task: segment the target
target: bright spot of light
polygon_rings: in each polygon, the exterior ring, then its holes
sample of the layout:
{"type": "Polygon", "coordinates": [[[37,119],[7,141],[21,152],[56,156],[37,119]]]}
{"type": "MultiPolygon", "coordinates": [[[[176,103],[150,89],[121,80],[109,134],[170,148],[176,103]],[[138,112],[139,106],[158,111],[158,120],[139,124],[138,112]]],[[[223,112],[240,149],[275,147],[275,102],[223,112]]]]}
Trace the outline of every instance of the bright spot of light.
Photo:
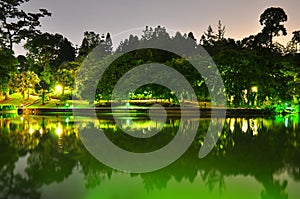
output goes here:
{"type": "Polygon", "coordinates": [[[62,89],[63,90],[61,85],[56,85],[55,89],[57,92],[62,93],[62,89]]]}
{"type": "Polygon", "coordinates": [[[257,86],[253,86],[252,88],[251,86],[251,91],[254,92],[258,92],[258,87],[257,86]]]}
{"type": "Polygon", "coordinates": [[[59,122],[56,129],[56,134],[60,137],[63,131],[61,126],[60,122],[59,122]]]}
{"type": "Polygon", "coordinates": [[[251,125],[251,128],[253,132],[253,136],[257,136],[258,134],[258,123],[257,119],[253,119],[249,120],[249,121],[251,125]]]}
{"type": "Polygon", "coordinates": [[[285,120],[285,127],[288,127],[288,122],[289,122],[287,117],[285,120]]]}
{"type": "Polygon", "coordinates": [[[242,131],[246,133],[248,129],[248,121],[245,119],[243,119],[242,124],[242,131]]]}
{"type": "Polygon", "coordinates": [[[232,133],[234,131],[235,119],[235,118],[231,118],[233,119],[230,119],[230,129],[232,133]]]}
{"type": "Polygon", "coordinates": [[[32,127],[30,127],[29,132],[31,135],[33,134],[34,130],[32,127]]]}
{"type": "Polygon", "coordinates": [[[39,131],[42,136],[43,133],[43,129],[41,127],[39,131]]]}

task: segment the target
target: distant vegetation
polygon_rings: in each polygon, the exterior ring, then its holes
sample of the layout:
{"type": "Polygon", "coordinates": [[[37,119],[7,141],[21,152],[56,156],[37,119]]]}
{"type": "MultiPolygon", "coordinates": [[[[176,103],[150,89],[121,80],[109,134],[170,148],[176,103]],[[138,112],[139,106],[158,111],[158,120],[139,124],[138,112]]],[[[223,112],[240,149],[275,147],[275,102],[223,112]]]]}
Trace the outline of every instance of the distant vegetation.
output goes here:
{"type": "MultiPolygon", "coordinates": [[[[30,0],[20,0],[12,1],[0,0],[0,94],[0,100],[8,99],[10,94],[19,92],[25,101],[32,94],[39,95],[43,104],[50,98],[55,98],[63,101],[69,99],[73,96],[90,100],[89,88],[85,86],[88,80],[79,77],[78,81],[82,82],[81,86],[73,88],[74,82],[79,69],[85,59],[92,51],[97,54],[97,59],[93,60],[95,69],[115,55],[135,49],[148,41],[159,45],[165,43],[172,46],[176,51],[184,53],[184,58],[172,53],[155,49],[147,49],[135,50],[122,56],[113,62],[98,83],[95,99],[97,101],[110,99],[113,86],[122,75],[133,67],[143,64],[157,62],[167,65],[177,70],[187,78],[194,89],[199,101],[210,101],[210,96],[204,80],[195,70],[185,58],[197,60],[201,54],[203,48],[210,54],[217,66],[223,79],[227,96],[228,106],[237,107],[267,107],[272,108],[278,106],[295,105],[299,103],[300,85],[299,77],[300,67],[300,55],[297,48],[300,42],[300,30],[295,30],[291,41],[285,46],[274,41],[274,37],[288,35],[284,24],[288,18],[283,8],[268,8],[261,14],[259,22],[262,26],[261,31],[255,35],[251,35],[241,40],[225,37],[226,28],[220,21],[215,29],[209,25],[207,31],[197,40],[192,32],[185,34],[177,32],[174,36],[170,36],[165,27],[159,26],[153,28],[146,26],[141,37],[131,35],[120,43],[114,51],[112,47],[113,43],[110,34],[100,34],[90,31],[84,32],[84,37],[79,47],[75,47],[67,38],[59,34],[53,34],[39,31],[36,27],[40,26],[40,18],[52,16],[47,10],[43,9],[36,13],[28,13],[20,9],[20,5],[30,0]],[[25,40],[26,56],[21,55],[16,57],[13,51],[13,46],[25,40]]],[[[175,103],[179,101],[170,90],[158,85],[145,85],[130,94],[131,99],[164,99],[175,103]]],[[[89,71],[92,79],[94,71],[89,71]]]]}

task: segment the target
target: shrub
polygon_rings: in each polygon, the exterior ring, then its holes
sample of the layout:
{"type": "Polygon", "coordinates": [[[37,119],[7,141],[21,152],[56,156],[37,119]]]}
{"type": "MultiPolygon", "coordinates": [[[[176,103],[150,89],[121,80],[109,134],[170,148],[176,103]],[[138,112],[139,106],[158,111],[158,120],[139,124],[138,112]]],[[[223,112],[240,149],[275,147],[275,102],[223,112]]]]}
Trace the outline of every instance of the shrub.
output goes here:
{"type": "Polygon", "coordinates": [[[2,105],[4,106],[0,106],[0,111],[4,111],[17,110],[17,107],[13,105],[2,105]]]}

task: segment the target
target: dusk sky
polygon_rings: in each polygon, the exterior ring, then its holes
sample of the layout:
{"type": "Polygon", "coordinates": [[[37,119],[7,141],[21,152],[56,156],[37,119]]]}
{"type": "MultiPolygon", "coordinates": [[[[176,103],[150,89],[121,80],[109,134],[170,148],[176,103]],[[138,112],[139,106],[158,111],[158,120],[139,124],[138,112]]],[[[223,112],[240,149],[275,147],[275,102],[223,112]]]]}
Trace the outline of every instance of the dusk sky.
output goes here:
{"type": "MultiPolygon", "coordinates": [[[[100,34],[110,32],[113,36],[122,32],[135,29],[144,28],[146,25],[153,26],[161,25],[169,29],[175,30],[184,33],[193,32],[198,41],[200,37],[210,24],[216,29],[219,18],[226,27],[225,37],[229,37],[237,39],[241,39],[252,34],[256,34],[263,28],[259,23],[259,17],[267,7],[282,7],[288,15],[288,22],[284,24],[288,32],[288,36],[279,38],[279,42],[286,43],[291,39],[292,32],[300,29],[299,18],[300,20],[300,0],[199,0],[154,0],[150,1],[140,0],[83,0],[30,0],[29,3],[24,4],[23,8],[28,11],[36,11],[40,8],[46,8],[52,13],[52,17],[42,19],[42,32],[59,33],[65,36],[74,44],[80,45],[84,31],[94,31],[100,34]]],[[[120,34],[124,37],[131,33],[131,30],[125,34],[120,34]]],[[[115,38],[114,45],[115,47],[118,43],[115,38]]],[[[17,54],[21,51],[17,50],[17,54]]]]}

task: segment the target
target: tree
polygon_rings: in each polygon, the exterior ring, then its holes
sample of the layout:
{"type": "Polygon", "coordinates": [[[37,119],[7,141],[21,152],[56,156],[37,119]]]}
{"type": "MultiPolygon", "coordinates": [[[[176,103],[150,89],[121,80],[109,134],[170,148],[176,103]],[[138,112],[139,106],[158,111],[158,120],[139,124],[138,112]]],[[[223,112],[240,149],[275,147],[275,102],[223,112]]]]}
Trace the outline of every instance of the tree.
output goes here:
{"type": "Polygon", "coordinates": [[[7,94],[6,95],[5,98],[8,99],[9,95],[8,91],[9,91],[8,85],[9,83],[10,78],[17,70],[16,68],[17,60],[14,56],[12,50],[0,47],[0,89],[0,100],[2,100],[3,93],[7,94]]]}
{"type": "Polygon", "coordinates": [[[22,93],[23,99],[25,99],[25,93],[27,92],[28,97],[26,98],[29,99],[30,94],[30,90],[33,90],[35,87],[40,81],[40,80],[37,74],[32,71],[27,71],[18,74],[14,74],[13,78],[10,80],[9,85],[10,89],[16,92],[18,92],[22,93]]]}
{"type": "MultiPolygon", "coordinates": [[[[129,39],[125,39],[123,42],[122,40],[116,50],[117,53],[121,53],[128,52],[132,50],[137,48],[140,44],[140,41],[138,37],[136,36],[131,35],[130,34],[129,39]]],[[[143,38],[143,41],[147,41],[146,38],[148,38],[148,35],[147,37],[146,36],[144,40],[143,38]]],[[[150,40],[150,37],[149,38],[150,40]]]]}
{"type": "Polygon", "coordinates": [[[212,25],[209,25],[207,31],[205,32],[204,33],[201,37],[201,41],[200,39],[201,44],[205,46],[212,45],[213,45],[217,38],[217,37],[212,27],[210,26],[212,25]]]}
{"type": "Polygon", "coordinates": [[[74,84],[75,80],[75,71],[71,69],[70,70],[63,68],[64,69],[59,69],[56,74],[57,74],[56,77],[57,75],[58,82],[62,87],[62,94],[63,96],[65,92],[65,88],[68,87],[72,88],[74,84]]]}
{"type": "Polygon", "coordinates": [[[40,80],[41,80],[38,85],[37,91],[38,89],[41,95],[41,99],[43,106],[45,103],[45,98],[47,93],[49,92],[50,88],[51,81],[53,77],[49,66],[48,66],[44,68],[44,69],[39,76],[40,80]]]}
{"type": "Polygon", "coordinates": [[[216,36],[218,41],[220,41],[224,39],[225,31],[225,26],[222,25],[221,20],[220,21],[219,19],[217,28],[218,30],[216,36]]]}
{"type": "Polygon", "coordinates": [[[27,56],[34,61],[33,62],[39,66],[40,70],[34,72],[38,73],[42,72],[48,65],[51,67],[52,72],[56,72],[59,66],[64,62],[73,61],[75,58],[75,49],[70,41],[59,34],[55,34],[55,35],[47,33],[42,33],[44,34],[40,34],[33,38],[28,40],[24,46],[28,51],[27,56]]]}
{"type": "Polygon", "coordinates": [[[295,44],[296,48],[296,51],[299,52],[300,50],[300,45],[299,47],[300,41],[300,30],[296,31],[293,32],[292,43],[295,44]]]}
{"type": "Polygon", "coordinates": [[[105,54],[108,55],[112,53],[112,47],[113,45],[110,33],[107,33],[107,34],[104,41],[100,43],[103,45],[103,46],[105,54]]]}
{"type": "Polygon", "coordinates": [[[189,31],[188,36],[189,38],[195,41],[196,41],[196,39],[191,31],[190,33],[189,31]]]}
{"type": "Polygon", "coordinates": [[[17,57],[18,61],[17,69],[22,72],[24,71],[31,70],[31,66],[32,67],[30,63],[27,59],[26,56],[22,55],[20,55],[17,57]]]}
{"type": "Polygon", "coordinates": [[[292,41],[296,43],[300,43],[300,30],[296,31],[295,31],[291,34],[293,34],[292,41]]]}
{"type": "Polygon", "coordinates": [[[151,39],[153,32],[153,28],[148,26],[147,25],[144,31],[143,29],[143,33],[142,38],[143,40],[147,40],[151,39]]]}
{"type": "Polygon", "coordinates": [[[278,36],[280,35],[280,31],[285,37],[287,34],[287,33],[286,29],[282,23],[286,22],[287,20],[287,16],[284,10],[283,9],[278,7],[279,8],[270,7],[272,8],[267,8],[261,15],[259,20],[260,24],[264,26],[262,31],[263,35],[265,35],[267,39],[268,46],[271,48],[273,44],[273,38],[274,36],[278,36]]]}
{"type": "Polygon", "coordinates": [[[94,32],[90,31],[86,31],[85,33],[84,31],[84,37],[82,41],[81,45],[79,49],[79,56],[87,56],[93,49],[99,45],[101,40],[100,41],[100,36],[94,32]]]}
{"type": "Polygon", "coordinates": [[[0,0],[0,44],[2,47],[6,47],[12,50],[13,48],[13,44],[19,44],[23,39],[33,37],[39,32],[36,27],[40,26],[40,18],[47,16],[52,16],[46,9],[40,9],[38,13],[27,13],[19,8],[22,4],[30,0],[0,0]]]}

